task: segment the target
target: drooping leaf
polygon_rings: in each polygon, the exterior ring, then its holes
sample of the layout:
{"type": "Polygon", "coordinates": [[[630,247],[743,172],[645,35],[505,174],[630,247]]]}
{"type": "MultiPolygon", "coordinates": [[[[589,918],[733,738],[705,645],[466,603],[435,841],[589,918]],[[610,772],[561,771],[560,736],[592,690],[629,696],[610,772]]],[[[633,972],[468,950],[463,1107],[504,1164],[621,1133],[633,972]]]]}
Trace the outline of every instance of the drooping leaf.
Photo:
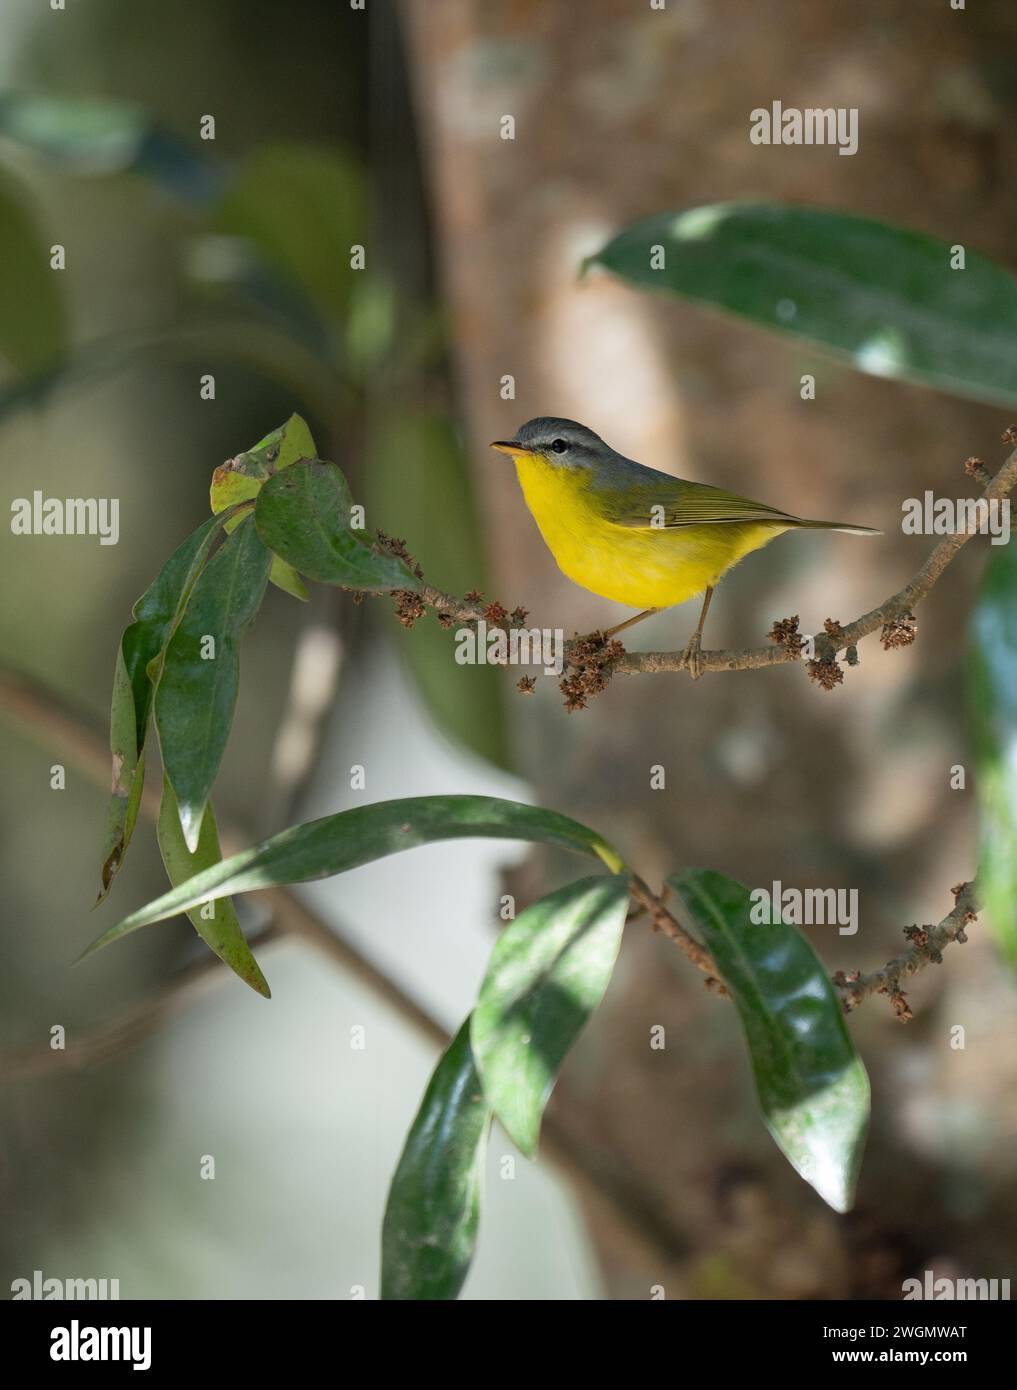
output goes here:
{"type": "Polygon", "coordinates": [[[625,867],[616,850],[594,831],[562,814],[495,797],[455,795],[398,799],[360,807],[291,827],[256,847],[236,854],[153,901],[101,935],[87,950],[85,955],[139,928],[190,909],[205,901],[276,885],[293,884],[327,877],[400,851],[436,841],[467,838],[514,839],[552,844],[597,857],[615,874],[625,867]]]}
{"type": "Polygon", "coordinates": [[[990,928],[1002,954],[1012,964],[1017,965],[1017,548],[1012,544],[993,549],[972,621],[972,659],[969,665],[971,720],[976,755],[980,840],[979,888],[987,910],[990,928]]]}
{"type": "Polygon", "coordinates": [[[715,871],[691,870],[668,879],[695,925],[696,933],[710,952],[738,1009],[745,1033],[759,1101],[766,1127],[794,1168],[834,1210],[844,1212],[852,1207],[869,1115],[869,1083],[846,1027],[841,1007],[821,962],[804,936],[790,925],[752,922],[750,892],[737,882],[715,871]]]}
{"type": "Polygon", "coordinates": [[[1017,279],[1008,271],[966,247],[964,269],[951,268],[952,246],[919,232],[840,212],[763,203],[735,202],[655,215],[626,228],[590,260],[637,284],[665,290],[729,311],[783,333],[806,339],[848,359],[855,368],[875,375],[915,381],[959,394],[1007,405],[1017,404],[1017,343],[1012,330],[1017,317],[1017,279]]]}
{"type": "Polygon", "coordinates": [[[409,1133],[391,1185],[383,1223],[381,1289],[382,1300],[450,1300],[458,1296],[472,1260],[478,1228],[486,1141],[491,1116],[471,1050],[468,1017],[436,1067],[409,1133]]]}
{"type": "Polygon", "coordinates": [[[111,710],[110,741],[112,760],[112,781],[110,799],[107,807],[100,872],[100,886],[95,905],[99,905],[109,893],[112,883],[124,860],[136,824],[144,787],[144,748],[139,749],[134,697],[121,646],[118,650],[114,679],[111,710]]]}
{"type": "Polygon", "coordinates": [[[223,517],[211,517],[183,541],[132,610],[135,620],[124,632],[117,654],[111,712],[112,785],[104,838],[99,903],[105,898],[124,860],[136,820],[144,784],[144,751],[154,688],[160,674],[162,656],[223,523],[223,517]]]}
{"type": "Polygon", "coordinates": [[[139,747],[144,744],[154,691],[162,670],[162,660],[171,637],[189,601],[196,582],[206,565],[221,528],[234,517],[209,517],[180,545],[132,610],[136,621],[125,631],[122,642],[125,665],[132,689],[137,723],[137,739],[139,747]]]}
{"type": "MultiPolygon", "coordinates": [[[[218,833],[212,805],[208,803],[203,817],[196,851],[192,855],[183,839],[177,802],[170,781],[165,777],[157,827],[157,838],[168,877],[174,886],[186,881],[195,874],[222,861],[218,833]]],[[[232,902],[227,898],[207,905],[208,917],[202,916],[202,908],[193,908],[187,915],[198,934],[216,955],[256,992],[267,998],[271,997],[269,986],[244,937],[232,902]]]]}
{"type": "Polygon", "coordinates": [[[553,892],[522,912],[499,937],[473,1013],[471,1039],[486,1098],[513,1141],[530,1157],[536,1152],[542,1114],[565,1056],[603,997],[612,974],[624,928],[629,895],[628,879],[616,875],[585,878],[553,892]]]}
{"type": "Polygon", "coordinates": [[[259,493],[255,510],[255,523],[265,545],[311,579],[357,590],[420,589],[420,581],[400,558],[371,548],[369,533],[350,530],[352,500],[342,472],[332,463],[315,461],[298,463],[267,481],[259,493]]]}
{"type": "MultiPolygon", "coordinates": [[[[368,516],[384,519],[384,527],[393,535],[411,537],[411,550],[426,574],[448,592],[490,591],[484,533],[474,498],[469,460],[450,420],[432,411],[405,408],[386,411],[369,433],[367,466],[364,472],[368,516]]],[[[505,704],[506,684],[502,670],[490,664],[461,665],[449,659],[449,636],[436,622],[426,621],[396,632],[396,650],[405,660],[428,709],[443,734],[502,767],[511,767],[511,748],[505,704]]],[[[505,605],[513,607],[510,594],[505,605]]]]}
{"type": "Polygon", "coordinates": [[[196,580],[188,603],[166,650],[164,668],[155,694],[155,715],[164,765],[177,799],[185,841],[192,854],[196,850],[202,818],[229,734],[239,684],[239,646],[241,637],[261,606],[270,564],[270,554],[261,543],[251,519],[247,517],[210,560],[196,580]]]}
{"type": "Polygon", "coordinates": [[[64,351],[67,337],[67,325],[62,292],[63,274],[51,268],[49,245],[36,225],[26,190],[4,176],[0,181],[0,360],[5,359],[17,372],[30,376],[53,366],[64,351]]]}
{"type": "MultiPolygon", "coordinates": [[[[265,480],[275,473],[302,459],[317,458],[316,446],[306,422],[295,413],[283,426],[272,432],[251,449],[228,461],[215,470],[210,490],[210,502],[213,513],[217,513],[237,503],[255,498],[265,480]]],[[[309,595],[300,575],[281,557],[273,555],[269,581],[294,597],[306,601],[309,595]]],[[[241,518],[237,517],[226,524],[227,531],[233,530],[241,518]]]]}

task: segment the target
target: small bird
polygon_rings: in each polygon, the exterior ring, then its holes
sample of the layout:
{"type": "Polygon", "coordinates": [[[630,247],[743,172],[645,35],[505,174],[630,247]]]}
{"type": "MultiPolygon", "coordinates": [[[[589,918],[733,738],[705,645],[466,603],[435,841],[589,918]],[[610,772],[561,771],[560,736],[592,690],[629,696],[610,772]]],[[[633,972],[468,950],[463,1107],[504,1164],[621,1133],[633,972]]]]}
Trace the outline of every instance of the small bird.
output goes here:
{"type": "Polygon", "coordinates": [[[713,592],[720,578],[745,556],[789,529],[827,529],[859,534],[881,534],[871,528],[836,522],[805,520],[708,485],[682,480],[621,456],[588,427],[567,419],[541,416],[524,423],[513,440],[492,442],[491,447],[513,457],[524,499],[560,569],[570,580],[604,598],[644,610],[604,632],[603,637],[613,636],[654,613],[704,593],[698,625],[682,654],[694,680],[702,674],[701,646],[703,629],[713,592]]]}

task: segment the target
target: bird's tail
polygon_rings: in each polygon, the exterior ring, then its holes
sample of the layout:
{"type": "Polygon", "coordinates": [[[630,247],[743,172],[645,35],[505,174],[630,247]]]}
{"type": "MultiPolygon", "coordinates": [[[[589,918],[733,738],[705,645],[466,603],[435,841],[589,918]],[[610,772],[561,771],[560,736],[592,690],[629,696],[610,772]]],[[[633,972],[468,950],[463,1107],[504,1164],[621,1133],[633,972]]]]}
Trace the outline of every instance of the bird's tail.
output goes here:
{"type": "Polygon", "coordinates": [[[851,534],[866,535],[880,535],[884,532],[874,528],[833,521],[799,520],[798,525],[803,528],[812,529],[827,529],[851,534]]]}

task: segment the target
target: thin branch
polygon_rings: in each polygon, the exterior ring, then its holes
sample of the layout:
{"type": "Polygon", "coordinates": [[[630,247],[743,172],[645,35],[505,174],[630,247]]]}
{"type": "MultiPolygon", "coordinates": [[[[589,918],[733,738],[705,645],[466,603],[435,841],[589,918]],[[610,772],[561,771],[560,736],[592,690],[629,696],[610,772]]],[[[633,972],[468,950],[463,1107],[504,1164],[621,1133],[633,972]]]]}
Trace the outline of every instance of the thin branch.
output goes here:
{"type": "MultiPolygon", "coordinates": [[[[100,787],[108,784],[108,755],[102,738],[85,718],[47,688],[23,674],[0,666],[0,709],[14,716],[42,746],[56,746],[100,787]]],[[[434,1043],[443,1046],[449,1041],[446,1031],[388,978],[285,888],[265,888],[261,895],[273,918],[272,934],[250,940],[275,940],[275,932],[304,939],[390,1005],[434,1043]]],[[[903,1022],[911,1017],[898,982],[938,959],[936,953],[952,940],[966,941],[963,929],[977,913],[975,882],[962,886],[964,896],[938,926],[928,929],[928,944],[916,943],[881,969],[869,974],[836,972],[831,980],[842,992],[845,1010],[850,1012],[872,993],[888,993],[903,1022]]],[[[131,1047],[177,1011],[170,998],[178,988],[188,1002],[206,972],[224,979],[227,973],[211,955],[200,971],[189,967],[137,1011],[153,1009],[153,1028],[145,1028],[133,1012],[84,1041],[84,1066],[91,1065],[91,1056],[103,1061],[121,1046],[131,1047]]],[[[710,953],[690,935],[659,896],[637,875],[632,875],[631,894],[637,905],[629,920],[648,914],[652,928],[673,941],[706,976],[705,986],[720,995],[727,994],[710,953]]],[[[69,1054],[42,1048],[34,1061],[28,1048],[0,1053],[0,1080],[78,1065],[69,1054]]],[[[158,818],[159,794],[146,787],[141,813],[151,820],[158,818]]],[[[220,831],[225,855],[240,847],[241,837],[225,825],[220,831]]]]}
{"type": "MultiPolygon", "coordinates": [[[[142,1041],[196,999],[208,985],[227,976],[212,955],[185,968],[154,995],[63,1051],[34,1046],[0,1053],[0,1078],[21,1080],[98,1065],[142,1041]]],[[[250,941],[262,947],[289,936],[307,941],[394,1008],[423,1035],[440,1046],[447,1042],[446,1030],[286,889],[266,889],[263,894],[273,921],[250,941]]],[[[934,928],[908,928],[911,945],[880,969],[867,974],[837,972],[832,978],[849,1012],[874,993],[887,993],[903,1022],[912,1016],[900,983],[941,958],[943,948],[954,941],[963,942],[979,907],[976,882],[958,886],[954,909],[934,928]]],[[[21,674],[0,668],[0,707],[16,717],[39,743],[58,748],[102,787],[108,777],[108,756],[103,741],[78,714],[51,693],[21,674]]],[[[913,608],[924,599],[977,528],[972,516],[967,529],[942,538],[911,581],[876,608],[846,625],[828,621],[816,645],[822,661],[836,665],[835,656],[880,629],[887,645],[902,644],[913,636],[913,608]]],[[[594,1199],[607,1197],[623,1218],[656,1246],[680,1246],[680,1237],[663,1230],[653,1204],[634,1202],[619,1177],[588,1160],[583,1143],[556,1132],[550,1124],[549,1148],[594,1199]]],[[[410,627],[426,606],[435,610],[443,626],[486,620],[491,626],[524,625],[528,616],[520,609],[512,613],[472,592],[462,600],[425,584],[418,595],[394,590],[401,619],[410,627]]],[[[713,959],[641,878],[633,876],[631,894],[654,927],[676,943],[717,992],[726,993],[713,959]]],[[[616,642],[594,662],[592,691],[603,687],[610,675],[687,670],[684,652],[628,653],[616,642]]],[[[758,669],[799,659],[800,647],[789,631],[784,642],[765,648],[700,653],[702,670],[758,669]]],[[[991,480],[978,460],[969,460],[967,472],[984,485],[983,499],[1002,501],[1017,487],[1017,448],[991,480]]],[[[566,644],[566,655],[588,662],[590,638],[577,638],[566,644]]],[[[158,813],[158,792],[147,788],[142,803],[142,813],[152,820],[158,813]]],[[[1003,440],[1015,444],[1017,435],[1009,429],[1003,440]]]]}
{"type": "MultiPolygon", "coordinates": [[[[32,740],[44,749],[53,750],[64,756],[94,783],[109,791],[111,755],[105,738],[97,732],[92,721],[59,695],[33,678],[9,666],[0,665],[0,709],[15,718],[32,740]]],[[[141,812],[151,820],[158,820],[160,793],[149,782],[143,793],[141,812]]]]}
{"type": "Polygon", "coordinates": [[[270,826],[289,823],[295,818],[300,801],[318,765],[330,712],[335,700],[347,653],[339,602],[341,596],[335,589],[327,589],[322,597],[326,616],[313,618],[302,626],[295,645],[286,704],[278,724],[273,744],[268,782],[258,819],[260,830],[267,836],[270,826]]]}
{"type": "Polygon", "coordinates": [[[707,976],[706,986],[719,994],[727,993],[719,977],[719,970],[711,955],[681,924],[668,908],[663,898],[655,895],[646,883],[637,875],[633,875],[631,881],[631,895],[649,915],[653,929],[662,933],[677,945],[694,965],[707,976]]]}
{"type": "Polygon", "coordinates": [[[979,890],[977,880],[955,886],[954,890],[955,906],[936,926],[905,928],[912,944],[880,969],[867,974],[856,971],[846,975],[840,970],[832,977],[834,986],[841,991],[845,1012],[852,1012],[872,993],[888,994],[899,1019],[903,1022],[909,1021],[912,1014],[901,986],[902,982],[934,963],[941,963],[943,949],[954,941],[964,944],[967,940],[966,927],[976,920],[979,909],[979,890]]]}
{"type": "MultiPolygon", "coordinates": [[[[815,639],[821,666],[835,666],[835,656],[842,651],[851,652],[862,639],[880,630],[887,646],[906,645],[916,631],[912,617],[914,608],[925,599],[964,545],[978,532],[976,518],[968,513],[966,529],[943,537],[911,580],[877,606],[846,625],[828,619],[825,632],[815,639]]],[[[590,672],[592,683],[587,693],[598,693],[612,675],[675,672],[689,669],[686,651],[628,652],[615,640],[610,649],[591,662],[591,637],[575,637],[565,644],[566,663],[590,672]]],[[[484,604],[481,595],[469,594],[463,600],[425,583],[418,594],[395,590],[401,619],[408,627],[429,607],[436,611],[444,626],[487,621],[490,626],[503,626],[510,616],[500,603],[484,604]]],[[[801,640],[790,640],[759,648],[701,651],[699,664],[704,671],[754,670],[784,664],[801,658],[801,640]]],[[[994,478],[989,476],[980,460],[967,460],[965,473],[984,485],[981,496],[987,503],[1004,501],[1017,486],[1017,449],[1013,450],[994,478]]],[[[1017,443],[1017,431],[1013,426],[1002,435],[1005,444],[1017,443]]],[[[809,670],[827,688],[840,680],[839,674],[828,685],[823,671],[809,670]]],[[[411,561],[402,542],[395,542],[396,552],[411,561]]],[[[582,707],[583,699],[571,701],[570,708],[582,707]]]]}
{"type": "MultiPolygon", "coordinates": [[[[0,1082],[21,1082],[61,1074],[82,1072],[101,1065],[138,1045],[203,996],[210,987],[219,983],[226,973],[217,957],[209,952],[203,954],[178,972],[157,990],[129,1008],[114,1022],[72,1039],[68,1046],[58,1049],[36,1043],[0,1052],[0,1082]]],[[[260,948],[282,939],[283,931],[275,922],[248,936],[249,945],[260,948]]]]}
{"type": "MultiPolygon", "coordinates": [[[[687,1242],[663,1203],[633,1182],[626,1165],[617,1161],[585,1132],[576,1132],[551,1114],[544,1119],[541,1152],[585,1199],[607,1213],[654,1259],[684,1256],[687,1242]]],[[[127,1010],[119,1019],[75,1040],[67,1049],[55,1050],[46,1045],[31,1045],[0,1052],[0,1081],[26,1080],[103,1065],[146,1039],[201,997],[207,988],[230,979],[230,971],[210,953],[184,968],[152,995],[127,1010]]],[[[272,917],[270,925],[249,937],[251,946],[270,945],[289,938],[307,941],[338,968],[392,1008],[397,1015],[432,1045],[444,1048],[450,1039],[446,1029],[394,982],[298,898],[283,888],[267,888],[260,894],[272,917]]],[[[42,746],[53,746],[103,790],[109,786],[109,757],[104,738],[87,719],[52,692],[23,674],[0,667],[0,710],[12,715],[42,746]]],[[[159,796],[145,792],[141,811],[150,821],[158,817],[159,796]]],[[[223,850],[231,853],[238,840],[236,832],[221,826],[223,850]]]]}
{"type": "MultiPolygon", "coordinates": [[[[873,609],[846,625],[840,624],[835,636],[828,630],[830,655],[853,648],[865,637],[908,615],[930,592],[957,554],[978,530],[974,518],[968,517],[968,529],[945,536],[935,547],[914,577],[899,590],[873,609]]],[[[701,652],[704,670],[734,670],[757,669],[799,659],[798,651],[780,646],[765,648],[701,652]]],[[[614,674],[685,670],[684,653],[628,653],[612,665],[614,674]]],[[[994,478],[984,488],[982,498],[988,502],[1006,499],[1017,485],[1017,452],[1015,448],[994,478]]]]}

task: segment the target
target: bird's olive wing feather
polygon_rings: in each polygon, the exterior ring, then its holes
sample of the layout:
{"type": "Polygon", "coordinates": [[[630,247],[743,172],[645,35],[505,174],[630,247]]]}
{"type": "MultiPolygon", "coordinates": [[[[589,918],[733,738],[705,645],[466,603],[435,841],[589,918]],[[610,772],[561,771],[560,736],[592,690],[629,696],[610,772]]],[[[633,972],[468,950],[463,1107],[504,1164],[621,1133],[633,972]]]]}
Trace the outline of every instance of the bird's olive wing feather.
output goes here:
{"type": "Polygon", "coordinates": [[[661,476],[661,481],[598,489],[597,498],[605,519],[619,526],[653,529],[724,523],[767,522],[794,524],[798,519],[777,509],[710,486],[661,476]]]}

